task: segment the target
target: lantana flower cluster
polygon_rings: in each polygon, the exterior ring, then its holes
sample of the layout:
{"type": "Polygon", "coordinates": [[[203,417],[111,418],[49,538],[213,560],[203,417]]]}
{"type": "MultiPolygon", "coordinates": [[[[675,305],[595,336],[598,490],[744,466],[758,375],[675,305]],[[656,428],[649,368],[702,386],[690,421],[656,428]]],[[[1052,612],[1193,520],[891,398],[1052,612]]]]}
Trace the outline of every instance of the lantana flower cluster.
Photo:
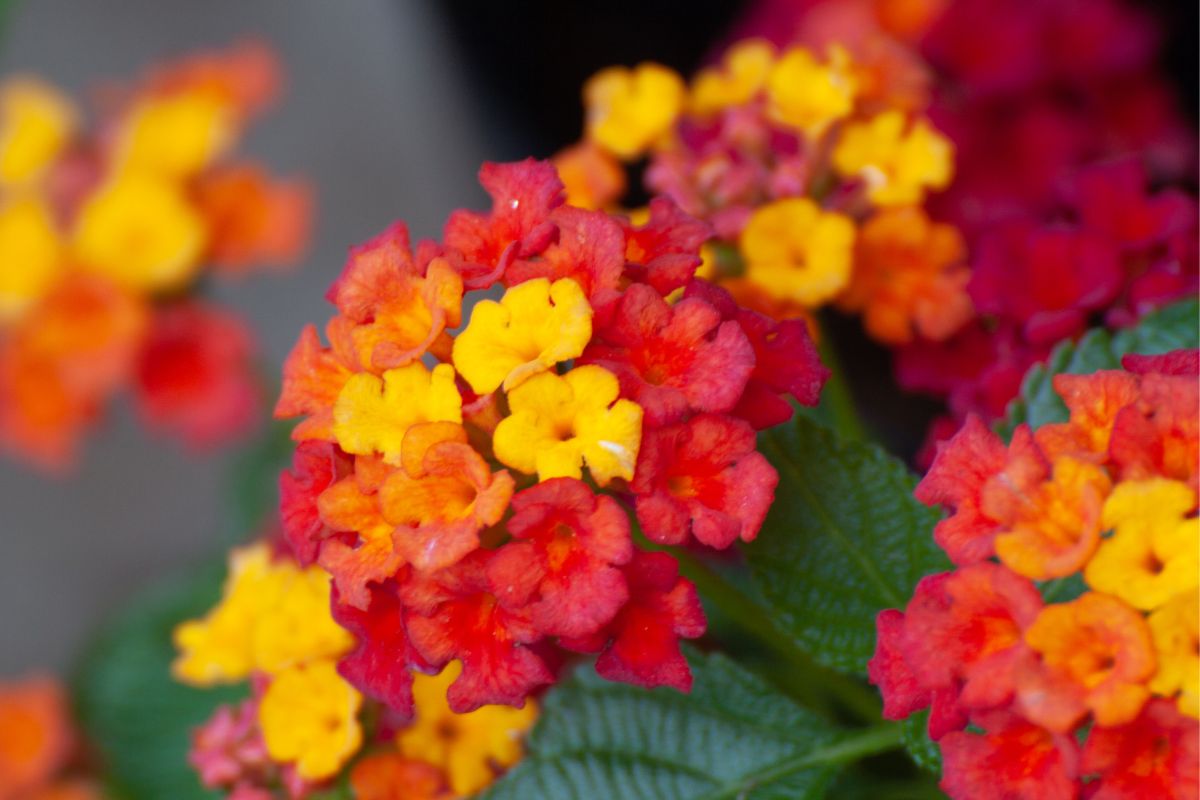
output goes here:
{"type": "Polygon", "coordinates": [[[277,416],[298,417],[294,466],[281,479],[284,530],[300,565],[317,565],[333,578],[333,617],[354,636],[355,647],[340,659],[340,672],[352,685],[405,719],[413,714],[413,675],[457,673],[445,691],[450,710],[461,715],[490,704],[521,707],[572,653],[597,653],[596,670],[608,679],[688,690],[692,677],[678,640],[702,635],[706,623],[694,586],[679,575],[674,557],[647,547],[692,543],[720,549],[755,537],[771,503],[778,476],[756,446],[755,431],[790,418],[794,401],[814,404],[826,375],[802,319],[779,322],[737,305],[727,291],[693,278],[709,229],[663,197],[652,202],[645,223],[563,203],[564,187],[551,163],[485,164],[480,179],[494,202],[489,212],[454,211],[439,242],[421,241],[414,249],[401,222],[353,251],[327,296],[338,311],[325,327],[326,343],[308,326],[286,363],[277,416]]]}
{"type": "Polygon", "coordinates": [[[419,675],[413,684],[412,719],[401,720],[378,703],[366,698],[338,672],[338,662],[354,649],[354,638],[332,617],[330,576],[318,566],[300,567],[283,542],[261,542],[233,551],[222,599],[204,618],[181,624],[174,634],[180,654],[173,668],[177,678],[196,687],[249,682],[252,696],[239,704],[219,707],[210,720],[194,732],[190,760],[203,784],[238,800],[265,800],[282,796],[299,800],[330,784],[353,761],[347,778],[357,800],[390,800],[401,787],[409,800],[448,800],[477,792],[520,758],[522,733],[536,720],[537,706],[532,702],[520,709],[489,705],[466,714],[452,713],[445,698],[446,686],[457,674],[453,667],[436,676],[419,675]]]}
{"type": "Polygon", "coordinates": [[[878,644],[868,672],[884,696],[884,717],[897,720],[928,707],[928,732],[940,744],[944,770],[941,786],[954,798],[1169,798],[1196,797],[1200,698],[1200,521],[1197,517],[1197,486],[1200,457],[1200,351],[1179,351],[1161,356],[1127,356],[1122,370],[1054,377],[1054,387],[1071,412],[1067,423],[1018,428],[1007,445],[973,416],[949,442],[943,443],[929,472],[916,489],[918,499],[950,510],[933,535],[956,567],[953,571],[923,578],[905,610],[884,610],[877,619],[878,644]]]}
{"type": "Polygon", "coordinates": [[[250,366],[255,347],[249,329],[238,317],[191,297],[208,264],[217,275],[241,275],[263,263],[286,264],[296,259],[306,242],[311,197],[303,182],[273,180],[257,165],[231,158],[240,134],[276,95],[280,69],[271,51],[250,42],[222,52],[202,53],[156,67],[129,85],[108,86],[100,93],[96,120],[85,122],[79,109],[58,90],[34,78],[12,78],[0,86],[0,445],[19,456],[53,468],[71,462],[81,437],[117,391],[128,386],[147,425],[197,445],[223,440],[245,429],[255,418],[260,392],[250,366]]]}
{"type": "Polygon", "coordinates": [[[905,48],[859,47],[856,41],[831,39],[809,45],[792,42],[780,48],[760,38],[734,43],[719,63],[701,70],[688,85],[674,72],[653,63],[605,69],[590,80],[583,91],[587,110],[585,141],[555,158],[568,177],[570,195],[598,205],[614,201],[623,186],[614,161],[648,158],[644,184],[653,193],[674,199],[684,210],[711,223],[715,236],[706,249],[705,272],[749,305],[784,317],[832,303],[847,311],[862,314],[869,334],[892,346],[921,336],[935,341],[953,332],[971,316],[963,239],[952,226],[933,221],[922,207],[930,193],[947,188],[954,173],[954,146],[927,118],[928,78],[919,60],[905,48]]]}
{"type": "Polygon", "coordinates": [[[813,0],[809,2],[763,3],[741,28],[741,34],[767,36],[781,46],[798,42],[813,48],[840,41],[861,59],[889,54],[900,63],[924,64],[931,81],[927,114],[954,144],[958,156],[956,179],[927,203],[934,218],[964,234],[971,271],[966,287],[974,314],[934,336],[923,330],[899,351],[895,375],[903,388],[947,398],[951,415],[934,425],[932,440],[952,434],[969,412],[990,420],[1001,416],[1029,367],[1045,359],[1056,342],[1076,337],[1090,325],[1125,326],[1170,301],[1196,294],[1199,278],[1196,198],[1180,188],[1194,184],[1197,142],[1157,60],[1162,32],[1144,10],[1121,0],[1080,3],[1070,0],[883,2],[879,0],[813,0]]]}
{"type": "Polygon", "coordinates": [[[15,680],[0,681],[0,798],[7,800],[99,800],[103,795],[97,782],[90,776],[82,753],[81,742],[72,720],[66,691],[59,681],[49,676],[39,675],[15,680]]]}

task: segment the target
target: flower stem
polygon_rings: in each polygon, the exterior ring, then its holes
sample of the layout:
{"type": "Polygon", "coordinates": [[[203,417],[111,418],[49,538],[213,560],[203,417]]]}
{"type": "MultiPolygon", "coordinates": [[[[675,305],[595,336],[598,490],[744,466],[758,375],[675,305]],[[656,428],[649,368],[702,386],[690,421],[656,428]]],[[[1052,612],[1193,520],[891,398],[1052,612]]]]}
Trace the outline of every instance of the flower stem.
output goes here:
{"type": "MultiPolygon", "coordinates": [[[[823,335],[818,346],[821,360],[831,373],[823,389],[819,406],[808,413],[813,415],[845,439],[856,441],[864,441],[868,439],[866,429],[859,415],[836,350],[828,335],[823,335]]],[[[801,413],[807,413],[802,409],[801,413]]]]}

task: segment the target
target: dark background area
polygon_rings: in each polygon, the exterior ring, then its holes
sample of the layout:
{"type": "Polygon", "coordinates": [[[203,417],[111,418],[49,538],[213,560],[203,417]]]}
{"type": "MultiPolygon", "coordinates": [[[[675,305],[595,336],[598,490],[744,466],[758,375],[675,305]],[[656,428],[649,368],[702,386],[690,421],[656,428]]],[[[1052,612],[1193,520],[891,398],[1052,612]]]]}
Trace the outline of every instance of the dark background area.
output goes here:
{"type": "MultiPolygon", "coordinates": [[[[296,272],[217,285],[216,295],[250,320],[260,336],[265,367],[274,376],[303,324],[327,317],[321,294],[340,268],[346,249],[400,217],[408,220],[416,236],[436,235],[450,209],[485,203],[474,177],[480,161],[549,155],[581,133],[581,83],[601,67],[652,59],[689,73],[708,56],[745,3],[716,1],[498,2],[460,0],[253,0],[18,0],[0,48],[0,73],[33,72],[80,96],[98,79],[129,77],[156,60],[257,35],[277,46],[288,70],[289,88],[278,107],[251,131],[240,152],[278,172],[309,175],[318,190],[318,217],[312,250],[296,272]]],[[[227,451],[198,458],[142,431],[121,398],[108,422],[87,441],[77,473],[63,481],[40,476],[13,462],[0,461],[0,506],[3,510],[4,554],[0,559],[0,676],[39,667],[64,669],[101,619],[140,586],[220,551],[229,539],[230,493],[226,476],[235,457],[227,451]]],[[[833,327],[843,362],[852,368],[853,390],[876,426],[911,432],[889,443],[908,451],[935,405],[912,397],[901,400],[889,381],[887,354],[867,341],[854,321],[833,327]]],[[[1193,2],[1149,2],[1169,22],[1165,61],[1195,115],[1197,87],[1197,5],[1193,2]]]]}

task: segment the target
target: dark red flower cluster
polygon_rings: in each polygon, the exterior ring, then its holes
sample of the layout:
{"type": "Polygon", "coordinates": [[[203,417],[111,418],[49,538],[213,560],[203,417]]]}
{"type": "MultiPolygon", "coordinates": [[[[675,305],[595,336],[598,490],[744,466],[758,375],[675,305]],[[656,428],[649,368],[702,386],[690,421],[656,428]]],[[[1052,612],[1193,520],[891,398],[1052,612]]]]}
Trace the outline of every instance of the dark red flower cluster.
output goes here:
{"type": "Polygon", "coordinates": [[[319,563],[334,577],[334,617],[357,637],[357,648],[341,662],[341,673],[363,692],[406,714],[412,711],[412,671],[435,672],[457,660],[462,672],[447,691],[452,709],[462,713],[489,703],[521,704],[537,687],[551,682],[564,651],[598,653],[597,672],[609,679],[688,690],[692,678],[677,642],[703,634],[705,622],[697,594],[670,555],[636,547],[629,511],[650,540],[674,545],[690,540],[721,548],[756,537],[772,499],[778,475],[755,447],[755,430],[789,419],[793,400],[813,405],[827,374],[801,320],[778,322],[738,306],[726,291],[693,279],[708,228],[663,198],[652,203],[645,224],[564,204],[563,186],[552,165],[531,161],[483,166],[480,179],[494,201],[490,212],[455,211],[440,243],[425,241],[412,248],[402,223],[357,249],[327,295],[339,311],[327,326],[328,348],[309,327],[287,361],[278,416],[302,416],[293,469],[281,476],[282,512],[288,538],[301,564],[319,563]],[[505,292],[499,301],[470,296],[497,286],[505,292]]]}
{"type": "Polygon", "coordinates": [[[897,375],[903,388],[948,396],[951,413],[959,419],[971,412],[992,420],[1003,414],[1030,365],[1044,360],[1056,343],[1077,337],[1093,324],[1121,327],[1174,300],[1195,295],[1200,285],[1200,260],[1197,256],[1197,207],[1195,198],[1175,189],[1149,193],[1145,174],[1138,160],[1124,159],[1086,168],[1061,193],[1061,202],[1050,223],[1023,216],[996,224],[978,238],[969,290],[980,318],[945,342],[918,342],[898,352],[897,375]]]}

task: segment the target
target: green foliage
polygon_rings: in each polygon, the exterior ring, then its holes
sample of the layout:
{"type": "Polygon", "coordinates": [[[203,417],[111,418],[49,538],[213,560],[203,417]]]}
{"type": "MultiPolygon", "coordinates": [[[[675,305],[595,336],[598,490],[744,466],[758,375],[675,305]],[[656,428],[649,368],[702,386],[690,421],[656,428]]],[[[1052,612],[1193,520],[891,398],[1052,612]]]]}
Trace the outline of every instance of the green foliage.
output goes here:
{"type": "Polygon", "coordinates": [[[97,637],[75,671],[72,687],[82,726],[89,740],[98,747],[115,795],[130,800],[199,800],[218,796],[203,789],[186,759],[192,729],[210,716],[218,704],[235,701],[245,695],[246,689],[197,690],[174,682],[168,668],[175,655],[170,635],[177,622],[204,614],[218,599],[224,574],[223,563],[211,563],[156,586],[135,598],[97,637]]]}
{"type": "Polygon", "coordinates": [[[998,428],[1007,438],[1023,421],[1035,428],[1045,424],[1060,422],[1067,420],[1067,411],[1061,400],[1053,390],[1052,377],[1058,374],[1085,374],[1107,369],[1119,369],[1122,356],[1132,353],[1152,355],[1176,350],[1200,347],[1200,306],[1195,298],[1179,302],[1147,315],[1135,327],[1112,333],[1105,329],[1093,329],[1076,342],[1063,342],[1055,348],[1045,364],[1034,365],[1025,376],[1020,393],[1009,405],[1007,417],[998,428]]]}
{"type": "Polygon", "coordinates": [[[932,529],[940,514],[911,497],[917,479],[905,466],[873,444],[843,440],[811,421],[798,419],[794,425],[781,426],[760,436],[760,447],[781,474],[774,504],[758,538],[744,548],[753,574],[779,628],[822,665],[861,675],[874,650],[876,614],[883,609],[904,607],[920,577],[950,568],[948,561],[932,540],[932,529]]]}
{"type": "Polygon", "coordinates": [[[849,735],[810,713],[718,653],[706,656],[688,653],[695,678],[693,693],[686,695],[670,689],[648,690],[602,680],[587,666],[547,694],[542,714],[527,744],[528,755],[515,769],[480,797],[492,800],[621,798],[625,800],[734,800],[797,800],[820,797],[841,765],[865,755],[898,746],[900,729],[890,725],[849,735]]]}
{"type": "Polygon", "coordinates": [[[904,745],[912,759],[920,768],[935,775],[941,775],[941,755],[938,745],[928,737],[928,725],[929,711],[925,710],[913,714],[902,722],[904,745]]]}

